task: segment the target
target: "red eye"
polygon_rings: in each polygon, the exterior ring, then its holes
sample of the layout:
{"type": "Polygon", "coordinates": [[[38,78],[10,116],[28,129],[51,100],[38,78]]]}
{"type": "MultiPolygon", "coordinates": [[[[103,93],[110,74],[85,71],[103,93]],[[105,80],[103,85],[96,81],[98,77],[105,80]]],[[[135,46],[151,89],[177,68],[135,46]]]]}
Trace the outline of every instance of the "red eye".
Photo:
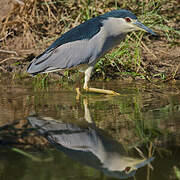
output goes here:
{"type": "Polygon", "coordinates": [[[128,17],[125,18],[126,22],[131,22],[131,19],[128,17]]]}
{"type": "Polygon", "coordinates": [[[131,169],[131,167],[126,167],[125,169],[125,173],[126,171],[128,173],[131,169]]]}

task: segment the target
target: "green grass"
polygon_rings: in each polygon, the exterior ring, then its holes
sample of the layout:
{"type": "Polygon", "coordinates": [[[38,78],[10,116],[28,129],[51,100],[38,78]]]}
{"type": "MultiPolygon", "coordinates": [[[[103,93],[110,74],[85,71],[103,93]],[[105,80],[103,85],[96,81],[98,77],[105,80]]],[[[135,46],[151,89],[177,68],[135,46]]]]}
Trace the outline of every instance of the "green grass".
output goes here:
{"type": "Polygon", "coordinates": [[[175,175],[178,180],[180,180],[180,169],[179,169],[175,166],[173,167],[175,175]]]}
{"type": "Polygon", "coordinates": [[[39,89],[43,90],[41,89],[46,89],[46,91],[49,85],[49,78],[48,74],[40,74],[38,75],[33,78],[33,82],[31,83],[33,83],[34,91],[38,91],[39,89]]]}

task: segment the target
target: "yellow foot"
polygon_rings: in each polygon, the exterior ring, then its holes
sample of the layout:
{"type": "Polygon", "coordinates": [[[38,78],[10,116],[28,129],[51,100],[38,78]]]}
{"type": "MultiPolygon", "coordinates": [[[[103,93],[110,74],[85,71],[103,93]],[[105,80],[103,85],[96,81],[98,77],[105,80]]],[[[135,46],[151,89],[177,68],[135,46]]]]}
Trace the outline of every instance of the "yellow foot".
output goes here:
{"type": "Polygon", "coordinates": [[[120,95],[120,94],[114,91],[110,90],[101,89],[95,88],[86,88],[85,90],[88,92],[102,93],[104,94],[113,95],[120,95]]]}

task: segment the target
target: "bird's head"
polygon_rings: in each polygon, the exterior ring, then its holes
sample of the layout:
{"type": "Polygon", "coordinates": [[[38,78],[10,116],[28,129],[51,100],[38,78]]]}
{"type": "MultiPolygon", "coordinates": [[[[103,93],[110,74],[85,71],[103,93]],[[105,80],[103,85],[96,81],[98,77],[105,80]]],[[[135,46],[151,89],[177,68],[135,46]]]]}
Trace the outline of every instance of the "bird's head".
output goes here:
{"type": "Polygon", "coordinates": [[[121,33],[126,33],[139,30],[147,32],[153,35],[157,35],[156,33],[146,26],[140,22],[134,14],[127,10],[113,10],[113,11],[106,13],[103,15],[102,16],[104,19],[104,25],[106,24],[113,31],[117,31],[117,28],[120,32],[121,33]]]}
{"type": "Polygon", "coordinates": [[[107,168],[105,173],[112,176],[123,179],[126,178],[134,176],[136,172],[138,169],[147,165],[153,161],[154,159],[154,157],[152,157],[145,159],[138,159],[130,157],[122,156],[120,158],[116,157],[116,158],[108,169],[110,171],[107,171],[107,168]]]}

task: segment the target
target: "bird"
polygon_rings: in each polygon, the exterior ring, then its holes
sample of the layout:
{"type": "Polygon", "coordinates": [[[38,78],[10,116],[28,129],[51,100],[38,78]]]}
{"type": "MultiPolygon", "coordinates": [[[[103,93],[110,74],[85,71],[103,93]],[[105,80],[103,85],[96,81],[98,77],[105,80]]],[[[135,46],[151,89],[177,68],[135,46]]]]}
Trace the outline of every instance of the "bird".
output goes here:
{"type": "Polygon", "coordinates": [[[87,92],[92,92],[108,94],[113,95],[118,95],[120,94],[112,90],[108,90],[89,87],[89,81],[93,70],[95,65],[99,59],[112,49],[117,46],[125,39],[127,34],[131,32],[141,30],[156,36],[157,34],[152,30],[140,22],[137,17],[133,13],[128,10],[122,9],[117,9],[111,11],[87,20],[79,25],[75,27],[63,34],[57,39],[43,52],[32,60],[27,69],[27,72],[34,76],[40,73],[46,73],[64,70],[69,69],[76,67],[85,74],[85,78],[83,88],[87,92]]]}

